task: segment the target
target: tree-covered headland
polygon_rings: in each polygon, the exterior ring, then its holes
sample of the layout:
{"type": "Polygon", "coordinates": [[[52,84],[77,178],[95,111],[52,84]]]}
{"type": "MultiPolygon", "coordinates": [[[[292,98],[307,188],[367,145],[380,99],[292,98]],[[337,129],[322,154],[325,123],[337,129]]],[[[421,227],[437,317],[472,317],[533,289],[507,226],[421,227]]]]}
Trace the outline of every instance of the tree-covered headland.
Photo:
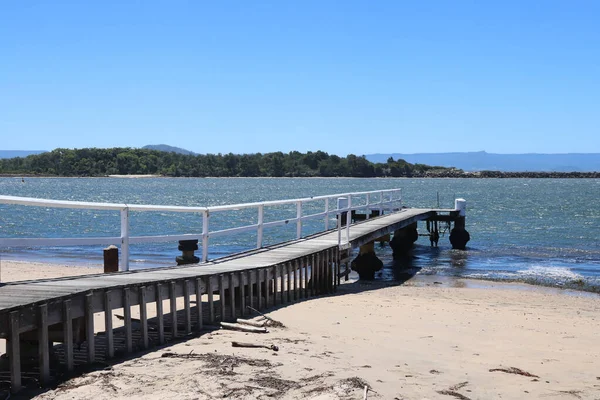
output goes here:
{"type": "Polygon", "coordinates": [[[0,174],[9,175],[68,176],[103,176],[119,174],[149,174],[178,177],[406,177],[429,176],[458,176],[463,172],[452,168],[434,167],[422,164],[411,164],[403,160],[388,159],[386,163],[371,163],[363,156],[350,155],[341,157],[321,151],[302,153],[295,151],[287,153],[279,152],[260,154],[218,154],[190,155],[146,149],[126,148],[97,148],[69,149],[59,148],[52,151],[36,155],[6,159],[0,159],[0,174]]]}

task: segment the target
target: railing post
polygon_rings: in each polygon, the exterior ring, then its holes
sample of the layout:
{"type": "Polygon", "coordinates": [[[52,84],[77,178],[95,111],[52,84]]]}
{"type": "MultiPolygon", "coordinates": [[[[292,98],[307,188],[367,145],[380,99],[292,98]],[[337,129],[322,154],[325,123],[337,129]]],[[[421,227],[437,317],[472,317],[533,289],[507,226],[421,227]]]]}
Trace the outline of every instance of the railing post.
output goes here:
{"type": "Polygon", "coordinates": [[[208,237],[209,229],[209,210],[205,210],[202,215],[203,220],[202,223],[202,262],[208,262],[208,253],[209,235],[208,237]]]}
{"type": "Polygon", "coordinates": [[[258,218],[257,239],[257,249],[258,249],[262,248],[263,242],[263,234],[264,212],[264,204],[263,206],[262,204],[258,206],[258,218]]]}
{"type": "Polygon", "coordinates": [[[367,193],[366,198],[366,219],[369,219],[370,217],[371,212],[370,207],[370,193],[367,193]]]}
{"type": "Polygon", "coordinates": [[[302,213],[302,203],[303,202],[299,201],[296,203],[297,213],[297,230],[296,235],[299,240],[302,236],[302,219],[301,221],[302,213]]]}
{"type": "MultiPolygon", "coordinates": [[[[346,208],[347,206],[347,199],[344,197],[338,197],[337,200],[337,219],[338,241],[338,246],[342,245],[341,244],[341,240],[342,222],[342,210],[346,208]]],[[[345,218],[348,218],[347,214],[345,218]]]]}
{"type": "Polygon", "coordinates": [[[329,230],[329,198],[326,198],[325,201],[325,231],[329,230]]]}
{"type": "Polygon", "coordinates": [[[341,244],[341,213],[338,212],[337,217],[337,222],[338,240],[338,246],[342,245],[341,244]]]}
{"type": "Polygon", "coordinates": [[[121,218],[121,261],[119,269],[121,271],[129,271],[129,209],[130,208],[126,207],[120,210],[121,218]]]}
{"type": "Polygon", "coordinates": [[[398,203],[399,201],[399,207],[397,208],[401,209],[402,207],[402,191],[403,190],[399,189],[397,191],[399,195],[398,203]]]}
{"type": "Polygon", "coordinates": [[[383,215],[383,201],[384,195],[383,191],[380,192],[379,201],[379,214],[380,216],[383,215]]]}
{"type": "Polygon", "coordinates": [[[352,196],[350,193],[348,196],[348,200],[346,222],[346,233],[347,243],[351,242],[350,241],[350,228],[352,216],[352,196]]]}

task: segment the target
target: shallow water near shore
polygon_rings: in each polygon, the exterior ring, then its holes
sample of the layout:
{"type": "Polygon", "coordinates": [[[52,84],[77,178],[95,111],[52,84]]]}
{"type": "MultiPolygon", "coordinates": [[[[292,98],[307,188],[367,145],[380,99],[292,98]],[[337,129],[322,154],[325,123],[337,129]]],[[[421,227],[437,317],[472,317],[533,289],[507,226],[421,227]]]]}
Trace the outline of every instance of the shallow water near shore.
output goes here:
{"type": "MultiPolygon", "coordinates": [[[[441,207],[452,208],[456,197],[463,197],[468,201],[467,228],[471,235],[467,251],[451,250],[447,232],[441,237],[438,248],[431,248],[427,237],[420,237],[411,259],[393,262],[390,247],[376,248],[385,266],[376,279],[401,280],[412,274],[476,278],[513,281],[595,291],[600,291],[600,179],[393,179],[305,178],[164,178],[129,179],[107,178],[28,178],[23,182],[16,178],[0,178],[0,194],[18,196],[68,200],[196,206],[204,206],[305,197],[346,192],[403,188],[403,204],[410,207],[436,207],[439,192],[441,207]]],[[[0,234],[4,237],[72,237],[119,236],[119,215],[115,212],[74,210],[0,205],[0,234]]],[[[189,214],[147,212],[132,213],[131,230],[132,235],[191,233],[200,233],[200,216],[189,214]]],[[[0,258],[72,264],[102,264],[102,247],[87,247],[59,248],[0,249],[0,258]]],[[[172,265],[178,253],[175,243],[135,245],[131,249],[131,269],[172,265]]],[[[209,257],[213,259],[238,251],[250,249],[256,242],[256,235],[237,235],[211,242],[209,257]]],[[[294,226],[264,231],[266,244],[292,239],[296,232],[294,226]]],[[[233,226],[235,222],[249,224],[255,216],[241,212],[211,221],[217,226],[233,226]]],[[[302,227],[305,235],[323,228],[323,221],[311,221],[302,227]]],[[[418,227],[421,234],[426,232],[424,223],[418,227]]],[[[278,213],[293,212],[282,208],[278,213]]]]}

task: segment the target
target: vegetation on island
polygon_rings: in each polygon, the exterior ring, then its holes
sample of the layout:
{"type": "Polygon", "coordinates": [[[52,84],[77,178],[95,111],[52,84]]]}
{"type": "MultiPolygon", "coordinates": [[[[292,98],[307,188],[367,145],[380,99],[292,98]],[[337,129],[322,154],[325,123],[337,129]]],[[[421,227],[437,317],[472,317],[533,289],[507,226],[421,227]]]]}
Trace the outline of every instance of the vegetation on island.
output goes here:
{"type": "Polygon", "coordinates": [[[350,155],[341,157],[321,151],[302,153],[295,151],[287,153],[279,152],[260,154],[208,154],[202,155],[184,154],[147,149],[125,148],[95,148],[73,149],[60,148],[41,154],[0,160],[0,174],[11,175],[70,176],[103,176],[121,174],[147,174],[180,177],[379,177],[454,176],[463,172],[452,168],[434,167],[422,164],[410,164],[403,160],[395,160],[390,157],[386,163],[371,163],[363,156],[350,155]]]}
{"type": "Polygon", "coordinates": [[[192,155],[197,155],[197,153],[178,147],[168,145],[164,144],[160,144],[156,145],[147,145],[142,147],[142,149],[156,150],[169,152],[173,152],[181,154],[192,155]]]}

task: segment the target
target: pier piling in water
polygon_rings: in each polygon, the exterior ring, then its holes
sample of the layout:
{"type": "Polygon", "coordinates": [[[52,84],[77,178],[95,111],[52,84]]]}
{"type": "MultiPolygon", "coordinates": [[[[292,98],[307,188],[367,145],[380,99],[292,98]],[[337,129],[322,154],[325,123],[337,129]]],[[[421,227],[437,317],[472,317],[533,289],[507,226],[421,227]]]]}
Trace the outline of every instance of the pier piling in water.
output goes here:
{"type": "Polygon", "coordinates": [[[449,239],[451,243],[453,249],[466,250],[466,245],[470,239],[470,234],[465,228],[466,206],[466,200],[462,199],[455,199],[455,208],[459,213],[458,217],[455,218],[454,224],[454,228],[451,230],[449,239]]]}
{"type": "Polygon", "coordinates": [[[383,266],[383,262],[376,256],[375,250],[374,241],[360,246],[359,253],[355,259],[351,263],[352,270],[356,271],[359,274],[359,278],[363,280],[373,280],[375,277],[375,272],[379,271],[383,266]]]}

